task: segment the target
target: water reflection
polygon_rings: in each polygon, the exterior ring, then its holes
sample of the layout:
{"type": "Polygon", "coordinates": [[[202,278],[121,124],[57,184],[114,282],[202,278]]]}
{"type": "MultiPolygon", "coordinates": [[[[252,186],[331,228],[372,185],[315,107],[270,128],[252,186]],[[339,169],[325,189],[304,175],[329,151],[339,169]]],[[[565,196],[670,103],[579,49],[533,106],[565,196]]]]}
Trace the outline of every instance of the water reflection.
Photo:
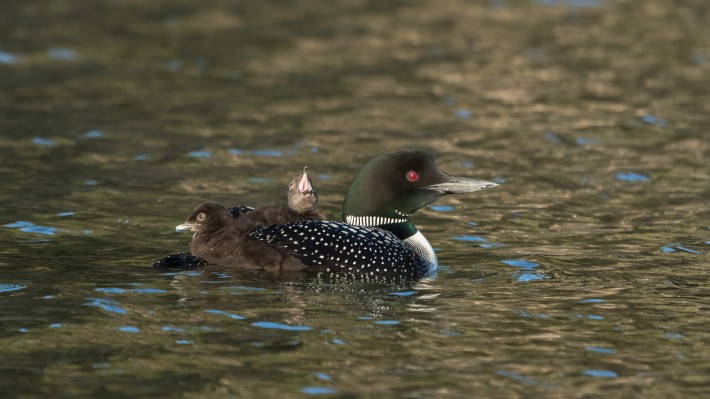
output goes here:
{"type": "Polygon", "coordinates": [[[390,396],[572,397],[614,390],[618,396],[701,397],[708,391],[707,337],[708,178],[707,174],[708,54],[702,44],[708,35],[705,3],[651,1],[634,8],[615,1],[532,1],[346,2],[313,4],[306,2],[198,3],[58,3],[46,8],[22,2],[6,3],[1,16],[0,83],[0,136],[4,218],[0,223],[0,295],[5,368],[0,383],[11,396],[42,396],[55,391],[70,396],[215,396],[270,397],[307,395],[390,396]],[[316,174],[324,212],[339,219],[342,196],[357,168],[374,155],[412,146],[430,150],[443,168],[457,175],[494,176],[505,188],[476,198],[452,198],[417,213],[415,222],[436,248],[441,265],[438,276],[420,281],[350,281],[333,276],[276,275],[220,269],[164,273],[147,268],[159,254],[185,250],[186,241],[171,230],[194,205],[208,199],[233,204],[257,205],[283,199],[283,190],[294,169],[308,165],[316,174]]]}

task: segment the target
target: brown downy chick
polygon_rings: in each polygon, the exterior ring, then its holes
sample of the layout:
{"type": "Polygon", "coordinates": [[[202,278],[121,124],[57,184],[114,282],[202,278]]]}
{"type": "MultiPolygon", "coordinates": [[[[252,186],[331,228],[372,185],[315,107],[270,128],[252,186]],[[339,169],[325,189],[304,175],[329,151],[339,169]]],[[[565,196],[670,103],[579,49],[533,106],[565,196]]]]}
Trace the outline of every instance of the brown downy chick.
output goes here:
{"type": "Polygon", "coordinates": [[[184,256],[180,257],[170,256],[170,262],[162,262],[166,264],[173,262],[177,263],[170,267],[192,268],[203,265],[193,257],[201,258],[209,263],[218,265],[275,270],[297,270],[303,267],[301,263],[283,251],[266,245],[260,241],[249,238],[248,234],[257,227],[291,223],[302,220],[324,220],[323,216],[316,210],[317,196],[305,169],[289,183],[288,196],[289,208],[282,205],[266,205],[254,209],[247,207],[237,207],[229,209],[216,202],[206,202],[198,206],[183,224],[176,227],[177,231],[190,230],[195,233],[189,247],[192,257],[184,256]]]}
{"type": "MultiPolygon", "coordinates": [[[[260,215],[259,209],[254,210],[235,220],[227,208],[217,202],[204,202],[197,207],[184,223],[176,227],[176,231],[190,230],[195,233],[189,245],[190,255],[200,258],[211,264],[230,267],[253,268],[268,270],[298,270],[305,268],[303,264],[285,251],[276,247],[267,245],[260,241],[249,238],[249,234],[256,225],[245,216],[260,215]]],[[[179,264],[171,267],[181,267],[179,264]]]]}

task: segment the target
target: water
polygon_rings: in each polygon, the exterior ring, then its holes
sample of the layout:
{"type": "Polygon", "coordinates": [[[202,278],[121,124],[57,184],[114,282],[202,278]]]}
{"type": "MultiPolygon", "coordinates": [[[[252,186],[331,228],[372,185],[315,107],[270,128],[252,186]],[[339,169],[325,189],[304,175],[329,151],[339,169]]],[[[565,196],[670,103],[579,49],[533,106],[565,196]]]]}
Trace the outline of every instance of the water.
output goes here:
{"type": "Polygon", "coordinates": [[[710,299],[707,280],[710,233],[708,146],[710,13],[704,3],[651,1],[632,7],[621,1],[450,1],[438,2],[216,2],[18,2],[5,5],[0,16],[0,156],[2,216],[0,220],[0,391],[4,397],[155,397],[702,397],[710,393],[710,299]],[[326,281],[302,275],[279,275],[213,268],[192,272],[159,272],[148,267],[156,258],[186,249],[189,237],[173,231],[202,200],[249,205],[284,199],[288,180],[307,164],[320,194],[320,207],[330,218],[338,219],[344,191],[358,167],[375,155],[410,146],[430,150],[444,171],[501,182],[495,190],[444,199],[416,213],[414,220],[438,252],[441,269],[436,277],[395,285],[326,281]]]}

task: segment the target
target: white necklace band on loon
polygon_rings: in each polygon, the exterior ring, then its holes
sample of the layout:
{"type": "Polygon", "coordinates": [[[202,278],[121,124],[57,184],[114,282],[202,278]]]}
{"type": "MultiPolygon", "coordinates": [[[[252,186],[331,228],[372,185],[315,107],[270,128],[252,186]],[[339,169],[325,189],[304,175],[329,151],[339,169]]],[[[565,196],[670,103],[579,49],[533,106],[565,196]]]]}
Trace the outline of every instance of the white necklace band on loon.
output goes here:
{"type": "Polygon", "coordinates": [[[402,223],[407,222],[407,218],[394,218],[374,216],[355,216],[347,215],[345,219],[348,224],[360,226],[377,226],[389,224],[402,223]]]}

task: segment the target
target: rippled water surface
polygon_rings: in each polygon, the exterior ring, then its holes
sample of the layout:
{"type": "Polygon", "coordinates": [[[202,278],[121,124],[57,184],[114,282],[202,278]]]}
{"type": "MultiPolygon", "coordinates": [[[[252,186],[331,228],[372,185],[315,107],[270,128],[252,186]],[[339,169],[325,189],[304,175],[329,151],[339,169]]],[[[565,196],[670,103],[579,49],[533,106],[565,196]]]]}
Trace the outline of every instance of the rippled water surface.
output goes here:
{"type": "Polygon", "coordinates": [[[546,0],[530,1],[281,1],[151,2],[126,0],[9,2],[0,14],[0,203],[0,391],[3,397],[504,397],[706,397],[710,392],[710,200],[710,7],[703,1],[546,0]],[[320,280],[316,277],[211,268],[190,272],[164,272],[149,267],[155,259],[186,249],[190,237],[173,231],[203,199],[244,206],[284,200],[287,181],[307,164],[320,194],[320,208],[332,219],[339,219],[343,195],[357,168],[376,154],[410,147],[427,149],[446,172],[498,181],[498,189],[442,200],[414,214],[414,221],[438,252],[441,269],[436,277],[393,285],[320,280]]]}

